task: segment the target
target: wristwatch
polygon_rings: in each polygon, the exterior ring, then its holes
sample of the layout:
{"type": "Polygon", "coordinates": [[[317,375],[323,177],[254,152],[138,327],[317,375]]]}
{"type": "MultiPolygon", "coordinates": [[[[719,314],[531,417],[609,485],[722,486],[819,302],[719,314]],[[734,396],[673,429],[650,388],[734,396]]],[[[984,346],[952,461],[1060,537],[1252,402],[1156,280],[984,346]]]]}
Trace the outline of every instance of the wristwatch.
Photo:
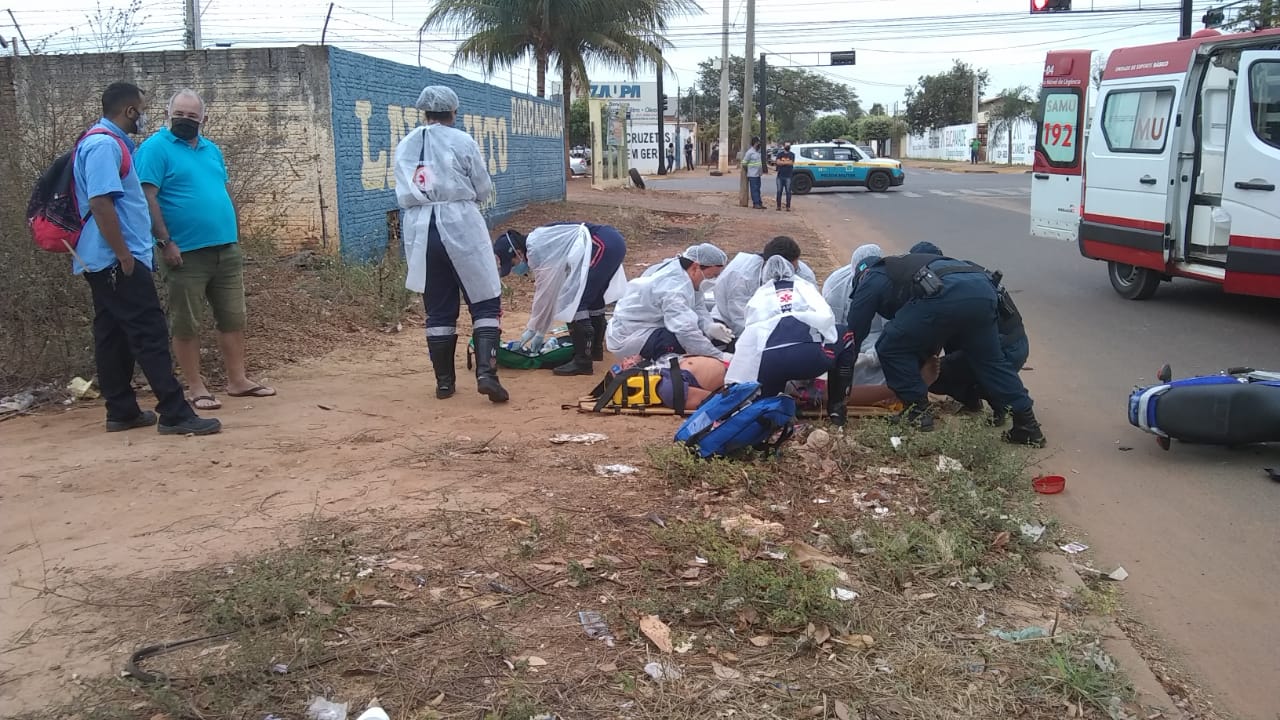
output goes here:
{"type": "Polygon", "coordinates": [[[162,250],[164,250],[171,241],[167,239],[156,239],[156,246],[162,250]]]}

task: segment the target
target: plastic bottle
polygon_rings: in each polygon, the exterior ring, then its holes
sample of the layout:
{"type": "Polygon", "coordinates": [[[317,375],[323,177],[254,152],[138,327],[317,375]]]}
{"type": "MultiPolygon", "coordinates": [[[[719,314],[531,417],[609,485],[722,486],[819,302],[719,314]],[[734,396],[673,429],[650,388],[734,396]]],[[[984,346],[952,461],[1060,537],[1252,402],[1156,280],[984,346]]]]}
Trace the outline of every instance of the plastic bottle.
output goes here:
{"type": "Polygon", "coordinates": [[[363,713],[355,720],[390,720],[389,715],[381,707],[374,703],[363,713]]]}

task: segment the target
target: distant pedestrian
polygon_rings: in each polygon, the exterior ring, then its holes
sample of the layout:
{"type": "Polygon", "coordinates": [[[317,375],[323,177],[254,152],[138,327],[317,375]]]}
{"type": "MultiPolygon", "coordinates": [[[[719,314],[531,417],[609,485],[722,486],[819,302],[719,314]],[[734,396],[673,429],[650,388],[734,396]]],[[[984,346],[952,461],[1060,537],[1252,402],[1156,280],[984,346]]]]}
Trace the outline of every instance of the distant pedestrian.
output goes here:
{"type": "Polygon", "coordinates": [[[970,143],[970,160],[971,164],[977,164],[979,161],[979,155],[982,144],[980,138],[974,137],[970,143]]]}
{"type": "Polygon", "coordinates": [[[717,141],[712,143],[709,158],[709,165],[713,167],[718,167],[719,157],[719,143],[717,141]]]}
{"type": "Polygon", "coordinates": [[[167,324],[152,275],[155,255],[147,200],[132,162],[134,143],[128,135],[147,135],[146,97],[142,90],[130,83],[113,83],[103,92],[101,100],[103,116],[93,128],[106,131],[83,138],[74,150],[74,186],[83,223],[72,271],[84,275],[90,288],[94,306],[93,333],[96,370],[107,413],[106,430],[112,432],[157,425],[160,434],[205,435],[218,432],[222,426],[216,418],[200,418],[184,398],[182,385],[174,375],[167,324]],[[140,409],[132,384],[135,366],[140,366],[157,400],[157,413],[140,409]]]}
{"type": "Polygon", "coordinates": [[[673,142],[669,142],[666,147],[666,166],[669,170],[674,169],[675,157],[675,147],[673,142]]]}
{"type": "Polygon", "coordinates": [[[762,156],[760,150],[760,141],[758,137],[752,137],[750,146],[744,153],[742,159],[742,167],[746,172],[752,205],[753,209],[765,209],[761,196],[761,179],[763,164],[762,156]]]}
{"type": "Polygon", "coordinates": [[[791,142],[785,142],[782,149],[776,155],[775,162],[777,171],[775,181],[777,210],[781,212],[784,189],[786,197],[786,211],[791,212],[792,191],[791,186],[795,156],[791,151],[791,142]]]}
{"type": "Polygon", "coordinates": [[[694,147],[692,138],[687,138],[684,145],[685,167],[690,170],[694,169],[694,159],[693,155],[694,147]]]}
{"type": "Polygon", "coordinates": [[[139,177],[150,208],[153,234],[166,266],[161,271],[168,290],[173,349],[188,387],[190,402],[199,410],[216,410],[223,407],[206,385],[201,372],[200,322],[206,303],[213,312],[227,377],[226,392],[231,397],[274,397],[276,390],[249,379],[245,368],[244,335],[247,315],[237,217],[227,186],[229,179],[221,148],[200,134],[205,117],[204,100],[192,90],[181,90],[168,101],[167,113],[171,126],[159,130],[140,146],[136,155],[139,177]]]}

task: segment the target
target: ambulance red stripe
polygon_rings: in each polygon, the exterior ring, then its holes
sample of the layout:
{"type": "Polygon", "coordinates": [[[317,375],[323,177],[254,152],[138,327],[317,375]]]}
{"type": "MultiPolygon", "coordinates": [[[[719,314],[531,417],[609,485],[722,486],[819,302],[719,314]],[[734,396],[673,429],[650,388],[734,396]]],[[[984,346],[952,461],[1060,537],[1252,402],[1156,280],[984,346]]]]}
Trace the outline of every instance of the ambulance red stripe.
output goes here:
{"type": "Polygon", "coordinates": [[[1160,222],[1149,221],[1116,216],[1105,215],[1085,212],[1083,216],[1085,221],[1103,224],[1114,225],[1122,227],[1160,232],[1164,230],[1164,224],[1160,222]]]}
{"type": "Polygon", "coordinates": [[[1231,235],[1229,241],[1229,245],[1233,247],[1237,247],[1254,249],[1280,251],[1280,238],[1275,238],[1239,235],[1231,235]]]}

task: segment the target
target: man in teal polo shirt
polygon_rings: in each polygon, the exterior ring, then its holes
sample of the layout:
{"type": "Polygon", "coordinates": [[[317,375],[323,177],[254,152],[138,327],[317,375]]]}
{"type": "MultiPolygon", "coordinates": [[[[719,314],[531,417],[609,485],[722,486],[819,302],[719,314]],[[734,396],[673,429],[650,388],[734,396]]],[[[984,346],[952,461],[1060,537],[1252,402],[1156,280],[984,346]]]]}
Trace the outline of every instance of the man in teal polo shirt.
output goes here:
{"type": "Polygon", "coordinates": [[[247,318],[243,279],[243,258],[238,242],[237,216],[227,188],[228,176],[222,152],[216,144],[199,134],[205,115],[204,101],[193,91],[184,89],[175,94],[167,104],[170,124],[145,141],[137,151],[137,172],[150,208],[152,231],[165,262],[164,276],[169,290],[172,343],[195,408],[212,411],[222,406],[207,388],[201,373],[199,328],[205,302],[212,308],[227,376],[227,395],[234,397],[265,397],[275,395],[275,390],[247,378],[243,336],[247,318]]]}

